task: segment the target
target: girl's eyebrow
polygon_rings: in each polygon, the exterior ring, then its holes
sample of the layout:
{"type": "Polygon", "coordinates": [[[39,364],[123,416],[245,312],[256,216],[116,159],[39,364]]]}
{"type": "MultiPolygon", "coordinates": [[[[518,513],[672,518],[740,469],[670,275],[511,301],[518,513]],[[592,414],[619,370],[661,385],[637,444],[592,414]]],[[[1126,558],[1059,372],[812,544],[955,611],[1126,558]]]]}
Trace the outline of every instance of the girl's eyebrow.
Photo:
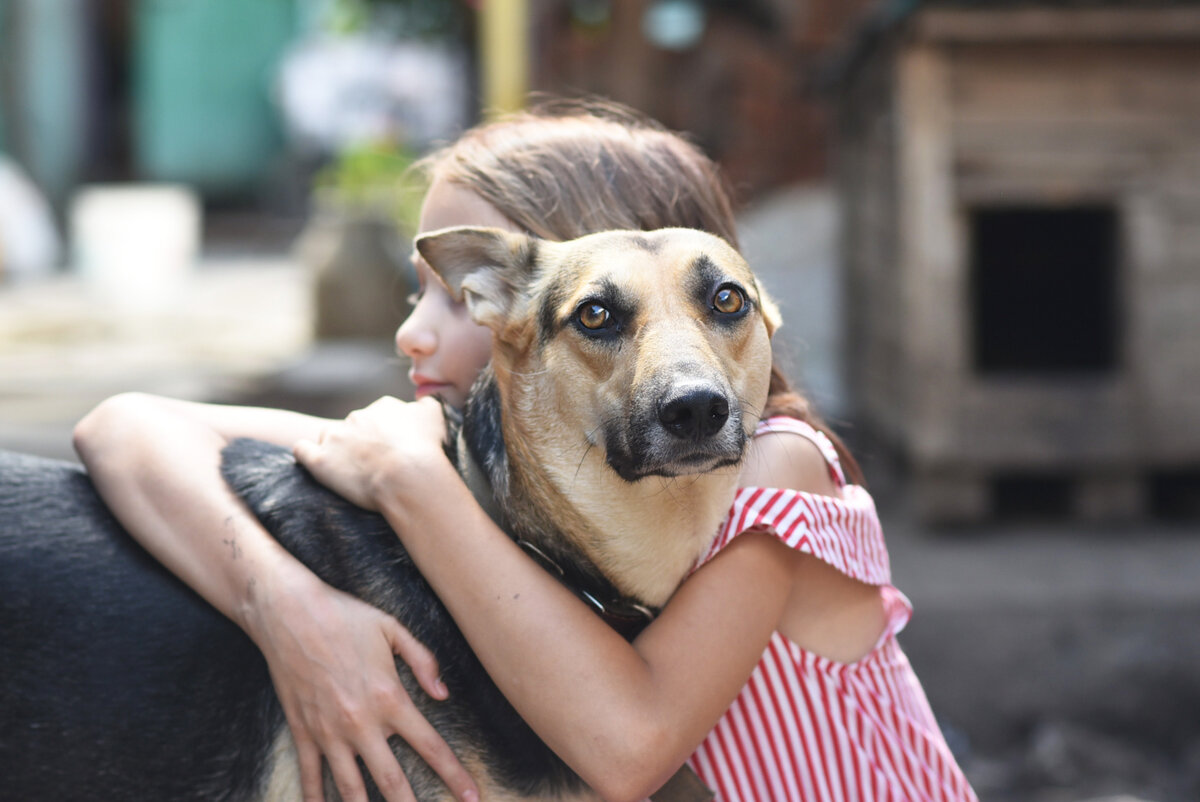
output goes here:
{"type": "Polygon", "coordinates": [[[445,282],[441,277],[418,252],[414,252],[412,259],[412,264],[419,284],[424,287],[427,281],[431,280],[445,287],[445,282]]]}
{"type": "Polygon", "coordinates": [[[410,257],[410,262],[418,278],[422,276],[423,271],[427,273],[436,275],[429,264],[424,259],[419,252],[414,249],[410,257]]]}

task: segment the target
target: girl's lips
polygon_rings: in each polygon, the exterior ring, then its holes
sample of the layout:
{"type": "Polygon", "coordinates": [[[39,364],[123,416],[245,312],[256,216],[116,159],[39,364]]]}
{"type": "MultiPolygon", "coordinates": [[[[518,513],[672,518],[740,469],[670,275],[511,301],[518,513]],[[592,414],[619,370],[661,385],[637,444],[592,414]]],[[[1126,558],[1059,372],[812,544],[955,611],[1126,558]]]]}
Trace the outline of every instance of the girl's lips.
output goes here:
{"type": "Polygon", "coordinates": [[[441,391],[450,385],[444,383],[428,381],[420,381],[416,383],[415,396],[418,399],[435,394],[441,391]]]}

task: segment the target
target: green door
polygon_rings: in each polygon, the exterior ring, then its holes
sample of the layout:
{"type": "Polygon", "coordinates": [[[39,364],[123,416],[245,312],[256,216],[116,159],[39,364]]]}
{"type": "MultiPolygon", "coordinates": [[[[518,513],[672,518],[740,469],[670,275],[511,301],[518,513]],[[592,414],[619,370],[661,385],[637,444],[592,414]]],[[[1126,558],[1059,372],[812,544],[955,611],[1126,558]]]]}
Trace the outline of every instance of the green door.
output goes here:
{"type": "Polygon", "coordinates": [[[248,189],[261,179],[282,150],[280,116],[271,98],[274,78],[282,53],[297,34],[295,0],[138,0],[134,8],[133,99],[133,145],[135,169],[142,180],[187,182],[211,197],[235,195],[248,189]]]}

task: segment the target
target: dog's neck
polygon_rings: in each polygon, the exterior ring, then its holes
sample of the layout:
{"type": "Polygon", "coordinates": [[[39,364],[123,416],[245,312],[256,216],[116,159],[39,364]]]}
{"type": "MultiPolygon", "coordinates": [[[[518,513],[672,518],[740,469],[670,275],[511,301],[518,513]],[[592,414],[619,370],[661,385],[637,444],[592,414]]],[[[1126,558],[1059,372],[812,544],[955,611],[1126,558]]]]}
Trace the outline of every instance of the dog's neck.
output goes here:
{"type": "MultiPolygon", "coordinates": [[[[587,448],[582,460],[575,458],[582,444],[568,433],[522,428],[520,409],[536,399],[519,397],[506,399],[509,414],[501,416],[500,391],[489,368],[473,389],[464,416],[463,445],[489,484],[494,502],[489,514],[514,538],[529,541],[557,563],[574,565],[593,581],[610,583],[619,593],[653,607],[661,607],[711,543],[736,491],[737,468],[730,468],[706,474],[673,478],[650,477],[631,483],[620,478],[607,463],[601,449],[587,448]],[[653,533],[656,538],[653,548],[633,533],[653,533]]],[[[485,488],[467,467],[467,480],[478,496],[485,488]]]]}
{"type": "MultiPolygon", "coordinates": [[[[554,461],[567,444],[552,444],[530,463],[539,467],[527,481],[540,483],[543,494],[556,494],[578,512],[578,528],[567,533],[625,593],[661,608],[710,546],[731,503],[736,489],[736,467],[707,474],[670,478],[651,475],[631,483],[617,476],[598,449],[590,449],[581,462],[569,465],[554,461]]],[[[581,446],[573,442],[575,453],[581,446]]]]}

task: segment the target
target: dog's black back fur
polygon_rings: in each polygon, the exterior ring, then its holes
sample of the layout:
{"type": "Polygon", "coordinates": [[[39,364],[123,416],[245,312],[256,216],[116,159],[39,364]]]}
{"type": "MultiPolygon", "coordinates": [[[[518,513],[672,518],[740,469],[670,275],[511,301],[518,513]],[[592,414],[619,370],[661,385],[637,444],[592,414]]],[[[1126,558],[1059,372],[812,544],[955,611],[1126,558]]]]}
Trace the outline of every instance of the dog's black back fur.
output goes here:
{"type": "Polygon", "coordinates": [[[261,691],[270,684],[264,661],[250,640],[156,562],[121,530],[97,497],[86,474],[69,464],[0,452],[0,779],[0,796],[11,799],[113,800],[118,799],[234,800],[249,798],[278,716],[276,703],[261,691]]]}
{"type": "MultiPolygon", "coordinates": [[[[13,799],[126,800],[252,800],[261,788],[264,760],[284,721],[264,661],[252,641],[150,557],[120,527],[100,501],[85,472],[72,464],[0,452],[0,796],[13,799]]],[[[526,726],[488,678],[455,625],[382,517],[355,507],[315,482],[284,449],[252,440],[238,440],[224,451],[223,474],[273,535],[326,582],[390,612],[434,651],[450,695],[448,702],[434,702],[420,690],[404,663],[397,661],[402,680],[422,711],[458,753],[484,752],[493,777],[512,790],[532,794],[578,788],[579,780],[526,726]]],[[[418,796],[441,785],[429,769],[397,738],[392,742],[418,796]]]]}

